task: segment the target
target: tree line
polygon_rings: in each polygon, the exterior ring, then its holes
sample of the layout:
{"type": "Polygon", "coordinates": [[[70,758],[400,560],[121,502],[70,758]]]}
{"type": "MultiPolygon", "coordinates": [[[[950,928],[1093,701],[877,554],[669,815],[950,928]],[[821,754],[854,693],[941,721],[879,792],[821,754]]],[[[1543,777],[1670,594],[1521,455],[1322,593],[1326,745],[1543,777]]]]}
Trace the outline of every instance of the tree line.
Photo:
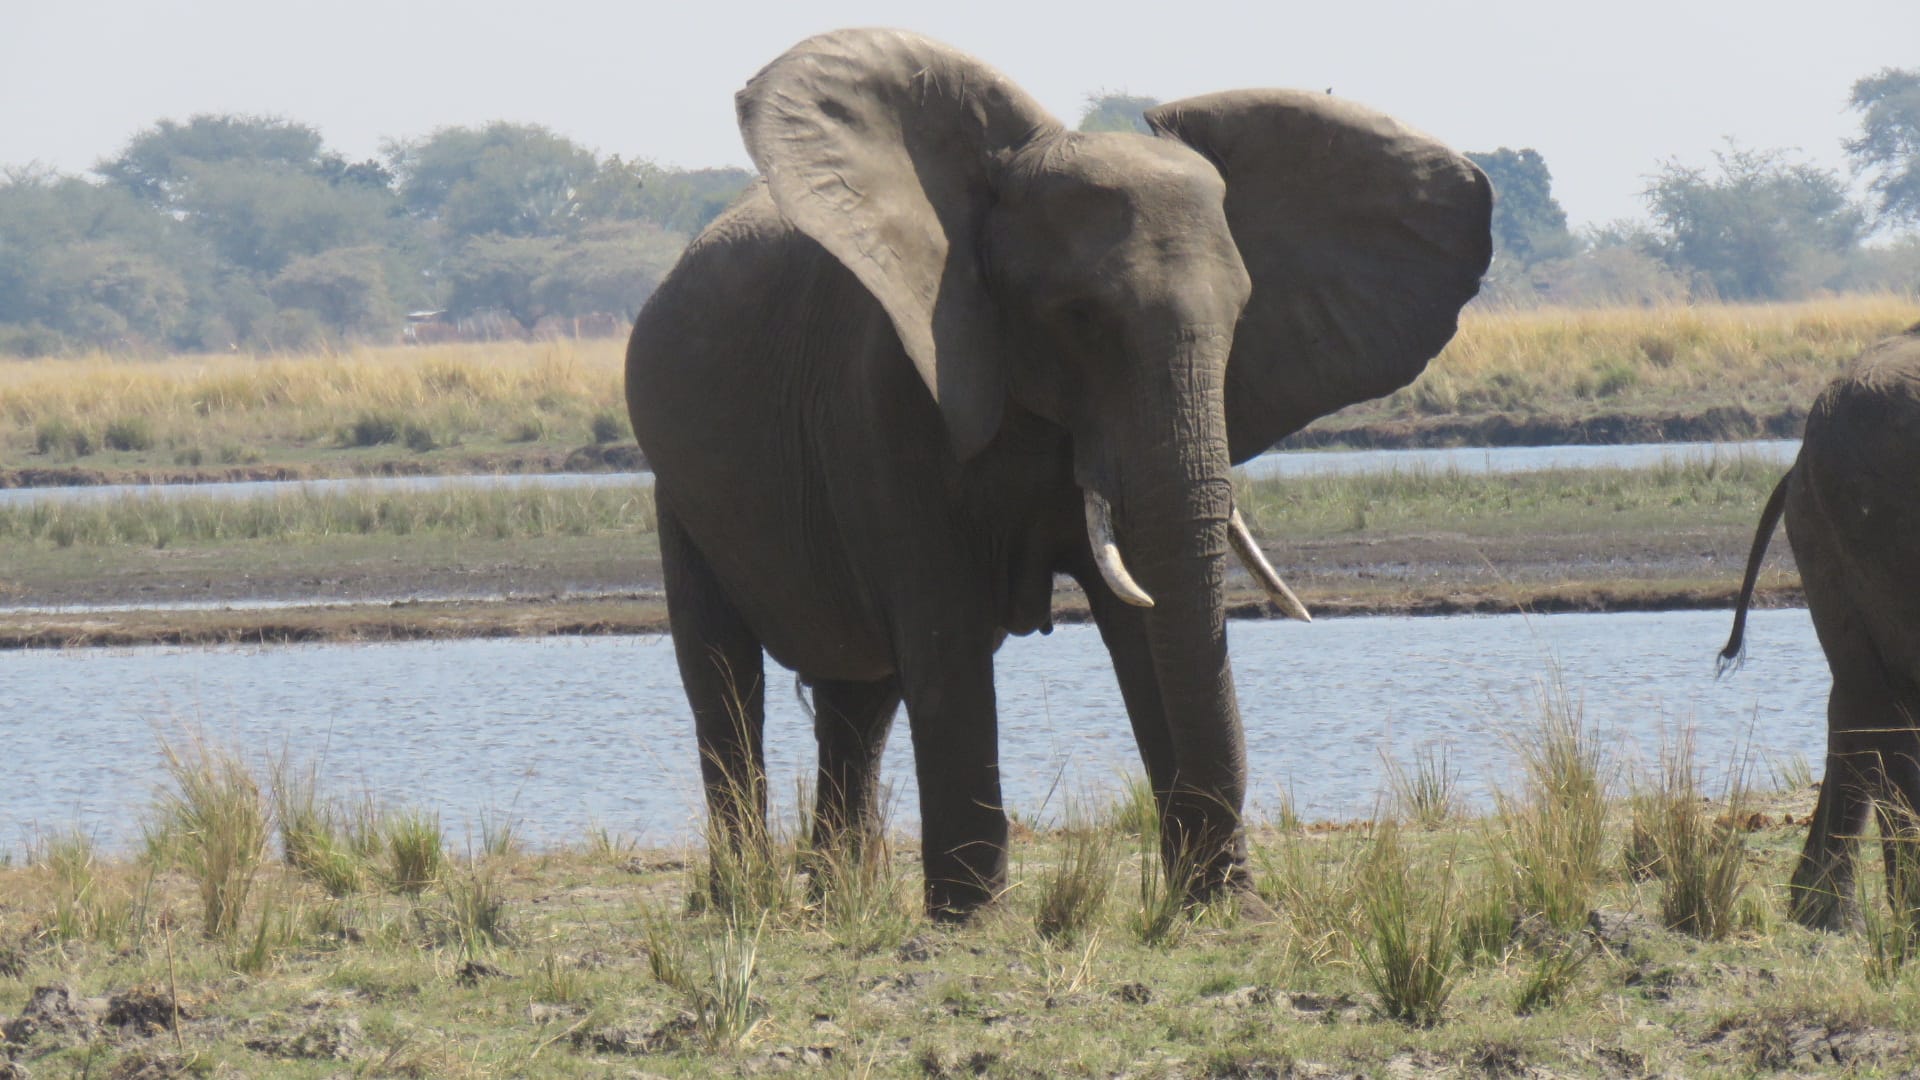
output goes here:
{"type": "MultiPolygon", "coordinates": [[[[742,168],[673,169],[595,152],[540,125],[499,122],[387,142],[377,158],[352,162],[328,147],[315,128],[283,118],[201,114],[182,122],[162,119],[82,177],[31,166],[0,172],[0,354],[34,355],[90,348],[175,350],[298,349],[335,341],[395,339],[407,312],[443,310],[516,335],[596,314],[601,325],[628,322],[686,243],[753,179],[742,168]]],[[[1888,69],[1855,82],[1848,101],[1861,126],[1844,150],[1868,194],[1856,200],[1847,178],[1782,151],[1726,146],[1707,164],[1662,162],[1642,193],[1649,216],[1574,231],[1554,195],[1549,164],[1531,147],[1469,153],[1494,182],[1496,256],[1484,295],[1495,303],[1656,303],[1689,299],[1778,300],[1846,290],[1920,290],[1920,70],[1888,69]]],[[[1156,99],[1101,91],[1087,97],[1081,130],[1146,130],[1141,115],[1156,99]]]]}
{"type": "Polygon", "coordinates": [[[308,348],[328,341],[396,338],[406,312],[444,309],[461,316],[484,312],[512,333],[595,313],[629,320],[686,243],[753,178],[737,168],[678,170],[596,153],[542,126],[500,122],[477,128],[449,127],[420,138],[390,141],[378,158],[352,162],[327,147],[317,129],[288,119],[204,114],[183,122],[161,120],[82,178],[29,166],[0,174],[0,353],[35,354],[99,347],[199,350],[308,348]]]}

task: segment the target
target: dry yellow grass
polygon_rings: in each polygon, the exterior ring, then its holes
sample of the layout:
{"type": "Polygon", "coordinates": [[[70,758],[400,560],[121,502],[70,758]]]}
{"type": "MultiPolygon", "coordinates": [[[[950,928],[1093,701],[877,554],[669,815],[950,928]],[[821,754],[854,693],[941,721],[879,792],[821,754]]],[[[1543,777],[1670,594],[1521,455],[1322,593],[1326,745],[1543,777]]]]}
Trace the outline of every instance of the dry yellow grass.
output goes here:
{"type": "Polygon", "coordinates": [[[1458,335],[1417,383],[1373,406],[1368,411],[1438,413],[1487,410],[1542,411],[1589,408],[1605,399],[1617,406],[1669,404],[1806,404],[1838,369],[1874,342],[1920,321],[1920,300],[1892,295],[1856,295],[1793,303],[1590,309],[1471,309],[1463,315],[1458,335]]]}
{"type": "MultiPolygon", "coordinates": [[[[435,446],[578,445],[596,438],[595,421],[624,430],[620,339],[363,348],[303,355],[178,356],[154,360],[95,354],[74,358],[0,362],[0,455],[15,465],[115,450],[109,428],[132,420],[151,437],[121,463],[160,464],[294,459],[356,443],[346,430],[369,415],[417,425],[435,446]]],[[[1387,398],[1348,411],[1336,423],[1409,417],[1504,412],[1577,416],[1599,412],[1680,412],[1739,404],[1761,411],[1805,405],[1838,368],[1873,341],[1920,321],[1920,300],[1889,295],[1839,297],[1791,304],[1614,309],[1469,310],[1458,336],[1417,383],[1387,398]]]]}
{"type": "Polygon", "coordinates": [[[181,356],[149,361],[105,355],[0,363],[0,446],[10,451],[46,451],[34,444],[40,433],[60,425],[92,434],[96,446],[107,424],[138,417],[150,426],[156,448],[215,447],[227,441],[258,451],[278,447],[328,447],[340,441],[339,431],[367,413],[390,415],[425,426],[443,442],[470,437],[532,443],[550,438],[576,445],[587,440],[594,415],[622,412],[621,341],[609,340],[364,348],[304,355],[181,356]]]}

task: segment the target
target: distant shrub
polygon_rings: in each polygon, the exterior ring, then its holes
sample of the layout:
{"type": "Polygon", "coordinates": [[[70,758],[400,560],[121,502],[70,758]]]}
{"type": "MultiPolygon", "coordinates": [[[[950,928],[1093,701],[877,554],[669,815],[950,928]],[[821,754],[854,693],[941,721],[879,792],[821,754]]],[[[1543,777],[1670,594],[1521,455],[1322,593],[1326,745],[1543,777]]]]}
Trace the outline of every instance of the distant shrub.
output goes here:
{"type": "Polygon", "coordinates": [[[67,350],[67,344],[61,334],[38,324],[0,324],[0,355],[28,359],[58,355],[67,350]]]}
{"type": "Polygon", "coordinates": [[[347,447],[369,447],[383,445],[398,441],[401,436],[401,422],[391,416],[367,411],[340,430],[339,439],[341,445],[347,447]]]}
{"type": "Polygon", "coordinates": [[[86,431],[59,419],[45,421],[37,427],[35,434],[35,447],[38,454],[65,457],[90,455],[94,449],[93,441],[86,431]]]}
{"type": "Polygon", "coordinates": [[[107,449],[115,451],[143,451],[151,448],[154,440],[150,422],[145,417],[125,417],[109,422],[103,434],[103,442],[107,449]]]}
{"type": "Polygon", "coordinates": [[[438,444],[431,430],[425,426],[412,422],[407,422],[403,427],[403,441],[407,448],[416,452],[425,452],[435,449],[438,444]]]}
{"type": "Polygon", "coordinates": [[[615,442],[627,436],[628,426],[626,418],[611,412],[602,412],[593,417],[591,423],[592,438],[596,444],[615,442]]]}
{"type": "Polygon", "coordinates": [[[1593,370],[1592,377],[1583,375],[1574,381],[1574,391],[1584,398],[1611,398],[1623,390],[1630,390],[1640,379],[1640,372],[1630,363],[1621,359],[1610,359],[1593,370]]]}

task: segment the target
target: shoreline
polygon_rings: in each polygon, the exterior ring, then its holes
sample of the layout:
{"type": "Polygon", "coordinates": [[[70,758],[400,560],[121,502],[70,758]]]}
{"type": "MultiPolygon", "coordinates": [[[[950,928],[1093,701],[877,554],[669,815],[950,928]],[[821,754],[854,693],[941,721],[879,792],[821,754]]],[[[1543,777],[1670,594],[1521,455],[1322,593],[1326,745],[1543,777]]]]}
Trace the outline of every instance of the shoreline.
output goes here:
{"type": "MultiPolygon", "coordinates": [[[[0,650],[182,646],[384,643],[502,638],[655,635],[668,632],[665,599],[656,593],[584,598],[403,600],[365,603],[323,602],[309,606],[43,611],[0,613],[0,650]]],[[[1301,591],[1316,619],[1516,614],[1623,613],[1723,609],[1730,615],[1738,584],[1705,586],[1627,581],[1622,582],[1409,591],[1369,596],[1301,591]]],[[[1243,591],[1229,595],[1228,619],[1256,620],[1281,618],[1259,594],[1243,591]]],[[[1754,609],[1804,607],[1797,580],[1755,591],[1754,609]]],[[[1090,622],[1085,602],[1074,594],[1055,601],[1055,625],[1090,622]]]]}
{"type": "MultiPolygon", "coordinates": [[[[1687,442],[1731,442],[1798,437],[1805,424],[1805,410],[1796,406],[1760,414],[1741,406],[1717,406],[1693,413],[1604,413],[1588,416],[1503,413],[1376,421],[1308,428],[1278,443],[1275,450],[1381,450],[1647,444],[1687,442]]],[[[333,461],[165,467],[89,467],[71,463],[0,467],[0,489],[129,485],[175,485],[473,475],[538,475],[560,473],[646,471],[646,461],[635,444],[624,442],[452,456],[352,458],[333,461]]]]}

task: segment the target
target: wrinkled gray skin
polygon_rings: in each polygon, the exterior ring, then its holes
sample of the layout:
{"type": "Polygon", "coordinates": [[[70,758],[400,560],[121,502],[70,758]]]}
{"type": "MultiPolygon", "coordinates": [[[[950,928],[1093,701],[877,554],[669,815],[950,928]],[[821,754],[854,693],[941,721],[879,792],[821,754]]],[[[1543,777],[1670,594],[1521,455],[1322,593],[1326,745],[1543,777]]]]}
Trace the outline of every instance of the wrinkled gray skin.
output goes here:
{"type": "MultiPolygon", "coordinates": [[[[1853,865],[1854,849],[1877,805],[1882,836],[1914,825],[1899,812],[1920,809],[1920,557],[1920,325],[1869,350],[1823,392],[1810,411],[1802,450],[1767,504],[1757,531],[1723,664],[1735,663],[1741,656],[1746,611],[1769,539],[1783,513],[1815,629],[1835,681],[1829,698],[1826,770],[1809,834],[1789,887],[1794,919],[1810,927],[1838,929],[1858,919],[1853,865]]],[[[1893,885],[1895,843],[1882,843],[1889,885],[1893,885]]]]}
{"type": "Polygon", "coordinates": [[[741,843],[766,813],[760,775],[764,652],[811,685],[820,758],[813,835],[820,844],[873,828],[877,762],[893,715],[904,698],[916,755],[928,910],[960,916],[992,897],[1004,882],[1007,831],[998,774],[993,655],[1006,634],[1048,630],[1055,574],[1080,582],[1109,651],[1163,819],[1167,858],[1195,870],[1188,887],[1202,894],[1243,878],[1239,822],[1247,778],[1222,608],[1232,493],[1229,468],[1326,412],[1406,385],[1450,337],[1489,260],[1490,186],[1467,160],[1380,115],[1319,95],[1253,90],[1173,102],[1149,116],[1160,136],[1071,133],[1002,76],[974,59],[910,33],[858,30],[809,38],[766,68],[736,98],[744,138],[765,179],[691,244],[637,320],[626,363],[632,426],[654,471],[670,618],[716,823],[741,843]],[[1084,517],[1088,492],[1111,503],[1118,548],[1153,607],[1123,604],[1097,570],[1084,517]]]}

